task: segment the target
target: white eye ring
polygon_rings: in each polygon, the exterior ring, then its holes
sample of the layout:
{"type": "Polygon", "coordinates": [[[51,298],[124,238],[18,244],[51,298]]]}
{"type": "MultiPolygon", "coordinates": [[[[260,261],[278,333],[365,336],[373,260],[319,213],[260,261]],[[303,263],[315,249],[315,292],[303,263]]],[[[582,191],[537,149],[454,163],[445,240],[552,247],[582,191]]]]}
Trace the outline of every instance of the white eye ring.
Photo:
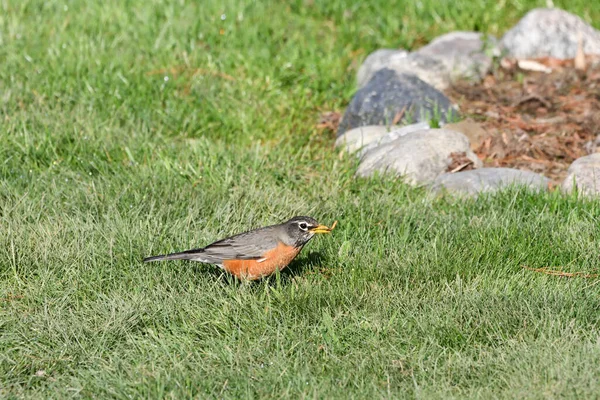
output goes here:
{"type": "Polygon", "coordinates": [[[302,230],[306,231],[308,227],[308,224],[306,222],[303,222],[299,223],[299,228],[302,230]]]}

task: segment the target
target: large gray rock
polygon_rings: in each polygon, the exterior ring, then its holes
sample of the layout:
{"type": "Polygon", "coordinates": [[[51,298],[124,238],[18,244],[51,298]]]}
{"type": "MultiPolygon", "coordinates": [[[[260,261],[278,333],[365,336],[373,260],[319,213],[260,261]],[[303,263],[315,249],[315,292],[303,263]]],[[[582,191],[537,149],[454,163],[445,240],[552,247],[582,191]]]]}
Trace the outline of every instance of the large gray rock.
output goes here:
{"type": "Polygon", "coordinates": [[[569,192],[576,188],[577,188],[578,192],[584,195],[600,195],[600,153],[596,153],[587,156],[581,157],[572,163],[568,170],[568,174],[561,186],[564,191],[569,192]]]}
{"type": "MultiPolygon", "coordinates": [[[[408,73],[416,75],[422,80],[439,90],[445,90],[454,80],[461,79],[479,80],[485,75],[491,66],[492,61],[485,51],[485,44],[480,33],[459,31],[443,35],[435,39],[428,45],[410,54],[404,50],[381,49],[374,52],[367,57],[359,69],[357,76],[357,84],[359,88],[364,87],[378,71],[385,68],[390,69],[398,73],[408,73]]],[[[490,37],[489,41],[495,46],[495,39],[490,37]]]]}
{"type": "Polygon", "coordinates": [[[438,117],[442,123],[447,121],[450,115],[458,115],[457,111],[453,109],[449,99],[437,90],[413,75],[407,74],[400,74],[388,69],[382,69],[375,74],[368,84],[356,93],[350,103],[343,117],[338,130],[338,136],[350,129],[362,126],[375,125],[383,125],[388,126],[409,119],[413,122],[429,121],[434,116],[438,117]]]}
{"type": "Polygon", "coordinates": [[[529,12],[511,29],[504,35],[501,41],[501,47],[508,51],[510,55],[516,58],[527,58],[550,57],[568,59],[575,57],[578,45],[578,39],[580,34],[583,41],[583,49],[585,54],[600,54],[600,32],[577,16],[560,9],[547,9],[539,8],[529,12]]]}
{"type": "Polygon", "coordinates": [[[367,150],[377,146],[381,144],[389,142],[396,139],[401,136],[413,131],[428,129],[430,125],[426,122],[423,122],[402,127],[393,127],[392,131],[389,127],[377,125],[373,126],[367,126],[355,128],[347,131],[336,139],[335,146],[344,148],[347,152],[352,153],[359,151],[363,153],[367,150]]]}
{"type": "Polygon", "coordinates": [[[463,153],[476,167],[480,167],[482,163],[475,154],[471,151],[468,139],[462,134],[454,131],[442,129],[431,129],[427,130],[411,132],[391,142],[377,146],[364,154],[357,171],[358,176],[370,176],[376,172],[391,173],[404,177],[406,182],[415,185],[426,184],[431,182],[439,175],[447,170],[452,161],[452,153],[463,153]]]}
{"type": "Polygon", "coordinates": [[[432,186],[432,191],[437,192],[444,189],[451,193],[460,195],[475,196],[484,192],[494,192],[510,186],[525,186],[533,190],[543,191],[548,189],[549,179],[541,175],[531,172],[508,168],[482,168],[462,172],[442,174],[435,179],[432,186]]]}

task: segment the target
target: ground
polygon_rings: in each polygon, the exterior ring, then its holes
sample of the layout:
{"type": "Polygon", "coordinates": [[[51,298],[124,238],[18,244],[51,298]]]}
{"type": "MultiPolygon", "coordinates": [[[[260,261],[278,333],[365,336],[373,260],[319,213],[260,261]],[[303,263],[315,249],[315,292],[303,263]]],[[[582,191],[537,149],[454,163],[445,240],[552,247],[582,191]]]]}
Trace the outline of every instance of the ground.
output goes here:
{"type": "MultiPolygon", "coordinates": [[[[352,2],[339,0],[274,2],[228,1],[82,1],[0,0],[0,357],[0,398],[406,398],[491,398],[594,397],[600,390],[600,346],[597,280],[549,276],[525,269],[544,267],[593,273],[598,267],[599,202],[551,193],[539,195],[515,190],[469,202],[429,196],[390,177],[354,179],[355,160],[333,150],[334,136],[314,126],[324,111],[343,110],[355,90],[355,70],[368,53],[380,47],[414,48],[443,33],[458,29],[500,34],[539,2],[352,2]],[[333,234],[314,239],[286,272],[255,284],[239,284],[210,266],[185,262],[141,263],[144,256],[196,247],[248,228],[285,220],[294,214],[310,214],[326,224],[339,220],[333,234]]],[[[554,3],[593,21],[600,21],[600,4],[578,0],[554,3]]]]}

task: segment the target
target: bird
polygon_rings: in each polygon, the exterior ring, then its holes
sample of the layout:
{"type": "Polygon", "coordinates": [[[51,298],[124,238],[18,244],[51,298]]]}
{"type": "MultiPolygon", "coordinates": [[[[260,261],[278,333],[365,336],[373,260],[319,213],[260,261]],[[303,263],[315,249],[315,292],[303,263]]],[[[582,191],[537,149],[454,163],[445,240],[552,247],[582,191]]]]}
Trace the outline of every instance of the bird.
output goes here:
{"type": "Polygon", "coordinates": [[[144,262],[171,260],[189,260],[216,265],[241,280],[257,280],[268,276],[287,267],[309,241],[317,234],[330,233],[336,225],[337,221],[330,227],[319,224],[314,218],[307,216],[296,216],[282,223],[259,228],[238,234],[215,242],[205,247],[170,254],[153,256],[145,258],[144,262]]]}

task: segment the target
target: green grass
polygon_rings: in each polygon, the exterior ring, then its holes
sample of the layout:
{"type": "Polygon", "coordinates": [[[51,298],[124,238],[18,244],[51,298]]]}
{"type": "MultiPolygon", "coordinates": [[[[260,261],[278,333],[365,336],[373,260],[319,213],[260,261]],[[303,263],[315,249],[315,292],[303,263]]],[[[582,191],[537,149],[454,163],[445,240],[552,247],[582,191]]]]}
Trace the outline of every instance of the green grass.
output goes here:
{"type": "MultiPolygon", "coordinates": [[[[550,277],[523,270],[521,266],[561,266],[572,271],[598,269],[600,203],[551,194],[536,195],[516,190],[476,201],[438,200],[389,178],[354,180],[355,161],[333,151],[333,135],[313,128],[321,111],[344,109],[355,89],[354,72],[369,52],[381,47],[416,48],[439,34],[458,29],[500,34],[531,8],[545,2],[508,0],[504,2],[440,1],[405,2],[295,1],[82,1],[0,0],[0,397],[69,398],[270,398],[518,398],[595,397],[600,391],[599,281],[550,277]],[[287,272],[255,284],[239,284],[210,266],[181,262],[142,264],[143,256],[198,246],[251,227],[275,223],[297,214],[314,216],[324,223],[340,220],[334,234],[314,239],[287,272]]],[[[600,26],[600,3],[578,0],[554,2],[600,26]]]]}

